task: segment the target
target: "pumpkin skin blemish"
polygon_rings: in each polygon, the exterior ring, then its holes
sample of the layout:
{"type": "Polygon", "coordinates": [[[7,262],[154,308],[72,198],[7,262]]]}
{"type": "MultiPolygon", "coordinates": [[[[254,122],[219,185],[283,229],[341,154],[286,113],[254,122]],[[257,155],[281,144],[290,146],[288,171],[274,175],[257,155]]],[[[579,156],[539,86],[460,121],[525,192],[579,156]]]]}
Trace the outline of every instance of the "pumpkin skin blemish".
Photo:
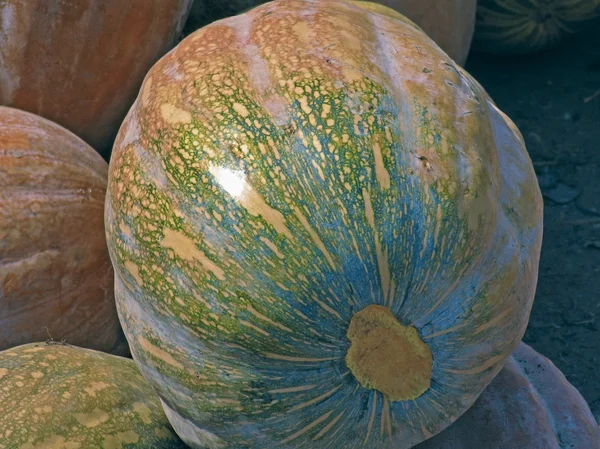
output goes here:
{"type": "Polygon", "coordinates": [[[351,343],[345,359],[346,364],[356,379],[364,388],[378,390],[391,401],[403,401],[416,399],[429,389],[432,375],[433,357],[429,348],[420,338],[417,331],[414,327],[402,325],[394,316],[389,308],[377,305],[370,305],[355,314],[352,318],[346,335],[351,343]]]}

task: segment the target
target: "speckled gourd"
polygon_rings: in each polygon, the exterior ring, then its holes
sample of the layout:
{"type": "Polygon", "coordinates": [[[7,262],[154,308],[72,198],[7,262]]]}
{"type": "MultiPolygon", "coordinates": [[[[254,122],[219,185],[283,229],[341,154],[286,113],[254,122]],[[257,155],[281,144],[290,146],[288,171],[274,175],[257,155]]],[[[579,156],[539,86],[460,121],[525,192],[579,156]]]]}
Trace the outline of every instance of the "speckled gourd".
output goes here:
{"type": "Polygon", "coordinates": [[[114,296],[114,274],[107,247],[104,226],[104,204],[107,186],[108,165],[90,146],[70,132],[58,125],[35,115],[14,108],[0,107],[0,350],[23,344],[52,338],[80,346],[124,355],[130,353],[118,319],[114,296]]]}
{"type": "Polygon", "coordinates": [[[476,49],[493,53],[529,53],[541,50],[559,42],[579,29],[584,22],[600,15],[600,2],[596,0],[479,0],[477,6],[475,31],[473,44],[476,49]]]}
{"type": "Polygon", "coordinates": [[[562,449],[600,449],[600,428],[585,400],[551,361],[522,342],[511,356],[502,370],[468,411],[452,425],[438,435],[415,447],[415,449],[479,449],[483,448],[562,449]]]}
{"type": "Polygon", "coordinates": [[[499,371],[524,334],[534,296],[542,231],[542,201],[535,174],[519,131],[469,75],[452,62],[429,38],[410,23],[345,2],[296,0],[262,5],[245,14],[211,24],[190,35],[150,70],[138,97],[121,128],[110,165],[105,217],[109,249],[116,273],[115,292],[121,320],[137,364],[161,397],[170,422],[192,448],[351,448],[407,449],[439,432],[467,410],[499,371]]]}
{"type": "Polygon", "coordinates": [[[163,411],[159,400],[152,388],[141,376],[133,360],[63,344],[32,343],[0,352],[0,449],[186,449],[184,443],[176,436],[163,411]]]}
{"type": "Polygon", "coordinates": [[[0,105],[10,106],[38,114],[63,126],[76,134],[107,157],[120,124],[136,96],[144,76],[148,69],[175,44],[190,10],[192,0],[2,0],[0,6],[0,105]]]}
{"type": "MultiPolygon", "coordinates": [[[[412,20],[417,24],[460,65],[464,64],[468,55],[473,34],[475,22],[476,0],[448,0],[441,2],[437,0],[378,0],[374,3],[366,2],[376,9],[378,4],[394,9],[412,20]]],[[[265,3],[265,0],[194,0],[186,28],[190,32],[213,21],[244,12],[252,7],[265,3]]]]}

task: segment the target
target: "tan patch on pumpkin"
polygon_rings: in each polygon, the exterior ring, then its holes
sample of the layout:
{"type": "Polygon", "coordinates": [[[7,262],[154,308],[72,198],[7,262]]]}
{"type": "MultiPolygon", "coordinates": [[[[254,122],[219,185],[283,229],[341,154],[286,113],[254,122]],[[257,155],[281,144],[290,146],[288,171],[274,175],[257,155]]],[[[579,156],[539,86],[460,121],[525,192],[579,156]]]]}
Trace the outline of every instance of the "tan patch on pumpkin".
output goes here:
{"type": "Polygon", "coordinates": [[[346,335],[351,342],[345,360],[346,364],[363,388],[378,390],[391,401],[404,401],[416,399],[430,388],[433,356],[429,347],[421,340],[416,328],[402,325],[388,308],[377,305],[370,305],[355,314],[352,319],[346,335]]]}
{"type": "Polygon", "coordinates": [[[142,336],[138,336],[137,340],[144,350],[152,355],[156,358],[161,360],[169,365],[182,370],[185,366],[176,360],[169,354],[165,351],[157,347],[147,340],[142,336]]]}
{"type": "Polygon", "coordinates": [[[268,247],[273,251],[278,258],[283,259],[284,259],[285,256],[281,253],[277,247],[272,241],[265,237],[261,236],[259,239],[268,247]]]}
{"type": "Polygon", "coordinates": [[[151,415],[151,411],[147,405],[143,403],[134,403],[133,406],[134,411],[139,415],[141,420],[145,423],[147,424],[151,424],[151,420],[150,415],[151,415]]]}
{"type": "Polygon", "coordinates": [[[52,412],[52,407],[48,405],[46,405],[46,406],[34,408],[34,411],[39,414],[43,414],[43,413],[47,414],[52,412]]]}
{"type": "Polygon", "coordinates": [[[130,261],[126,261],[124,264],[125,267],[133,277],[138,285],[143,285],[143,281],[139,273],[139,269],[137,265],[130,261]]]}
{"type": "Polygon", "coordinates": [[[249,112],[247,108],[242,104],[237,102],[233,104],[233,109],[241,116],[245,118],[246,117],[249,115],[249,112]]]}
{"type": "Polygon", "coordinates": [[[124,444],[136,444],[139,440],[139,435],[132,430],[130,430],[125,432],[121,432],[114,435],[110,435],[105,438],[102,444],[102,449],[122,449],[124,444]]]}
{"type": "Polygon", "coordinates": [[[336,265],[331,255],[325,246],[323,242],[317,233],[312,227],[306,218],[298,208],[294,208],[294,212],[296,216],[302,225],[309,234],[311,238],[317,247],[321,250],[325,257],[331,267],[335,269],[336,265]]]}
{"type": "Polygon", "coordinates": [[[160,105],[161,118],[162,116],[163,120],[170,124],[189,123],[192,121],[192,116],[189,112],[168,103],[160,105]]]}
{"type": "Polygon", "coordinates": [[[105,412],[97,408],[90,413],[86,414],[80,413],[74,415],[78,422],[88,428],[93,428],[105,422],[109,419],[109,415],[105,412]]]}
{"type": "Polygon", "coordinates": [[[23,445],[19,446],[19,449],[80,449],[81,447],[80,443],[76,442],[70,442],[66,441],[64,437],[56,435],[52,435],[35,445],[29,441],[23,445]]]}
{"type": "Polygon", "coordinates": [[[290,239],[293,239],[293,235],[287,227],[285,222],[285,218],[281,212],[268,205],[258,192],[257,192],[235,173],[220,167],[210,167],[209,170],[219,184],[240,202],[240,203],[252,216],[260,216],[272,226],[274,227],[276,231],[284,235],[290,239]]]}
{"type": "Polygon", "coordinates": [[[88,395],[92,397],[96,397],[96,393],[106,388],[110,387],[110,385],[104,382],[100,381],[101,382],[92,382],[89,387],[85,388],[84,389],[84,390],[88,395]]]}
{"type": "Polygon", "coordinates": [[[132,233],[131,229],[123,222],[121,222],[120,221],[119,226],[120,229],[127,238],[132,238],[132,233]]]}
{"type": "Polygon", "coordinates": [[[379,183],[383,189],[390,189],[390,176],[384,164],[382,153],[381,145],[377,142],[373,146],[373,151],[375,162],[375,167],[376,177],[379,183]]]}
{"type": "Polygon", "coordinates": [[[306,22],[298,21],[292,28],[293,31],[298,38],[304,43],[309,44],[313,41],[314,37],[313,36],[313,32],[310,26],[306,22]]]}
{"type": "Polygon", "coordinates": [[[164,237],[161,243],[163,247],[173,250],[177,256],[187,261],[198,260],[205,269],[213,273],[219,280],[225,280],[224,271],[208,258],[205,253],[198,249],[194,241],[181,232],[166,228],[163,232],[164,233],[164,237]]]}

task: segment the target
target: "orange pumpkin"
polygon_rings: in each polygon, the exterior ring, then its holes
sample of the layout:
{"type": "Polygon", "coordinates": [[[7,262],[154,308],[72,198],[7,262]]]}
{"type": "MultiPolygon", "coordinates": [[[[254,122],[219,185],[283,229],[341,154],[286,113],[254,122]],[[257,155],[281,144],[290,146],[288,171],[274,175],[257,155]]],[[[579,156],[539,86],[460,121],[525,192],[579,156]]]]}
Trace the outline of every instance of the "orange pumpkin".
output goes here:
{"type": "Polygon", "coordinates": [[[173,46],[187,16],[192,0],[42,0],[3,0],[0,6],[0,105],[16,107],[45,117],[69,129],[102,153],[107,153],[121,122],[134,99],[145,74],[152,64],[173,46]]]}
{"type": "Polygon", "coordinates": [[[96,152],[76,136],[59,126],[35,115],[11,108],[0,107],[0,350],[23,344],[47,339],[50,335],[57,340],[65,338],[68,343],[118,354],[127,354],[128,349],[120,327],[114,303],[113,286],[114,277],[104,237],[103,210],[107,181],[107,164],[96,152]]]}

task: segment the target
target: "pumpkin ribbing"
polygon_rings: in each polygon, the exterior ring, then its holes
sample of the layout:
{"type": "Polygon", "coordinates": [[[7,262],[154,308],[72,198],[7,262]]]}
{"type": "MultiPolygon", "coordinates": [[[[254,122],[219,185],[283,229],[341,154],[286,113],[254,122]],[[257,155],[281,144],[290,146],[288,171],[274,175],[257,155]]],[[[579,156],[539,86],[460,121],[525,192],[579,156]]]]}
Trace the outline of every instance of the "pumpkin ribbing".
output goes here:
{"type": "Polygon", "coordinates": [[[109,248],[117,273],[115,285],[118,309],[137,363],[157,390],[178,433],[193,447],[344,447],[408,448],[436,433],[465,411],[494,377],[523,334],[534,294],[541,235],[541,195],[518,129],[492,103],[482,89],[422,33],[407,23],[339,1],[293,1],[266,4],[239,16],[211,24],[186,38],[150,71],[117,139],[111,164],[105,216],[109,248]],[[414,327],[433,355],[431,387],[413,401],[391,401],[377,390],[363,389],[344,363],[351,342],[345,337],[353,315],[372,304],[387,307],[401,326],[414,327]]]}
{"type": "MultiPolygon", "coordinates": [[[[476,0],[453,0],[442,2],[435,0],[379,0],[372,2],[358,0],[350,3],[358,4],[362,3],[361,7],[385,14],[400,13],[417,23],[430,37],[460,65],[464,65],[469,51],[475,23],[476,0]]],[[[263,4],[266,0],[194,0],[189,20],[186,26],[188,34],[200,27],[220,19],[245,12],[251,8],[263,4]]]]}

